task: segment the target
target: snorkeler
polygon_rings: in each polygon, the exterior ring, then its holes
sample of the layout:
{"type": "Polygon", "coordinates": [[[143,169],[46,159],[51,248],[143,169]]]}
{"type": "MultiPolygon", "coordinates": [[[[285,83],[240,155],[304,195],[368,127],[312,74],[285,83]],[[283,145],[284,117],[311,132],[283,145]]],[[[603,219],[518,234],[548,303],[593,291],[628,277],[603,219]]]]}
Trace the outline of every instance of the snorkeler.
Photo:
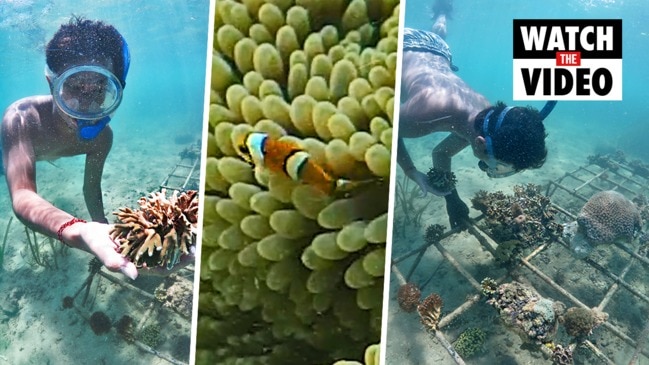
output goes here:
{"type": "Polygon", "coordinates": [[[117,252],[117,245],[109,236],[110,226],[105,216],[102,198],[101,180],[104,164],[113,142],[113,133],[108,124],[121,101],[130,61],[129,49],[123,37],[115,28],[102,22],[73,17],[69,23],[61,26],[47,45],[45,75],[50,87],[51,95],[32,96],[21,99],[10,105],[5,112],[2,123],[1,136],[4,170],[11,197],[13,210],[20,221],[28,227],[47,236],[58,238],[62,243],[95,254],[110,271],[120,271],[133,280],[138,274],[135,265],[117,252]],[[37,194],[35,163],[40,160],[48,160],[75,155],[85,155],[83,194],[92,222],[86,222],[56,207],[37,194]]]}
{"type": "Polygon", "coordinates": [[[545,143],[546,132],[542,121],[550,113],[556,102],[548,102],[541,112],[531,107],[509,107],[500,102],[493,107],[484,96],[471,89],[454,71],[458,69],[453,65],[450,49],[444,39],[446,34],[446,21],[452,9],[451,0],[438,0],[432,8],[435,14],[433,32],[405,28],[404,34],[397,160],[407,177],[416,182],[424,194],[428,192],[445,197],[447,210],[451,227],[456,227],[468,218],[469,208],[460,198],[455,188],[448,191],[441,191],[431,186],[425,174],[417,170],[404,144],[404,138],[416,138],[437,132],[451,132],[448,136],[434,148],[432,154],[433,166],[441,171],[451,172],[451,158],[469,145],[479,160],[478,167],[492,178],[506,177],[526,169],[542,167],[547,154],[545,143]]]}

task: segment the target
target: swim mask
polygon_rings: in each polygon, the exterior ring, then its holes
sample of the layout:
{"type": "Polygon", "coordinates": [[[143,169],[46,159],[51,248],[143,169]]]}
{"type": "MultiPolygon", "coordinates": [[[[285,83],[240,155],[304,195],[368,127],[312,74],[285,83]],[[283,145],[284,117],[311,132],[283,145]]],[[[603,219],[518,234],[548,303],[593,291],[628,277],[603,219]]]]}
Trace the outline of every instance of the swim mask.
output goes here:
{"type": "MultiPolygon", "coordinates": [[[[493,112],[491,109],[485,116],[483,120],[483,133],[486,143],[486,147],[488,158],[487,162],[480,160],[478,164],[479,168],[492,178],[501,178],[510,176],[518,172],[512,164],[500,161],[495,158],[493,150],[493,143],[489,131],[489,118],[493,112]]],[[[557,101],[547,101],[540,113],[541,121],[545,119],[555,107],[557,101]]],[[[494,134],[500,127],[508,112],[515,107],[509,106],[502,110],[498,117],[497,122],[493,130],[494,134]]]]}
{"type": "MultiPolygon", "coordinates": [[[[492,178],[501,178],[511,176],[517,172],[513,165],[497,160],[494,155],[493,150],[493,143],[488,129],[489,123],[489,118],[493,112],[491,109],[485,116],[483,122],[483,134],[485,139],[488,158],[487,162],[480,160],[478,165],[481,170],[487,173],[488,176],[492,178]]],[[[500,114],[496,125],[494,129],[494,132],[499,129],[506,115],[513,107],[510,106],[505,108],[500,114]]]]}
{"type": "Polygon", "coordinates": [[[122,101],[123,89],[122,84],[114,74],[102,67],[93,65],[83,65],[69,68],[60,75],[56,75],[46,67],[46,73],[51,80],[53,100],[61,111],[73,118],[84,120],[97,120],[108,116],[115,111],[122,101]]]}

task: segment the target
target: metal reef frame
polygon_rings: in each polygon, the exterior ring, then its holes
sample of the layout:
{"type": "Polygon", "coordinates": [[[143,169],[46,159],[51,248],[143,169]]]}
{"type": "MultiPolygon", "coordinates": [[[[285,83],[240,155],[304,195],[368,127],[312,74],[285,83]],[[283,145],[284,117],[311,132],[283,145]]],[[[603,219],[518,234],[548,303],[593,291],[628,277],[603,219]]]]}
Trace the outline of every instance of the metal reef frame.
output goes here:
{"type": "MultiPolygon", "coordinates": [[[[456,365],[466,363],[455,350],[445,334],[443,329],[482,299],[482,288],[479,280],[472,276],[448,250],[442,245],[441,241],[465,229],[476,238],[483,248],[493,256],[499,243],[479,228],[478,223],[485,217],[481,215],[466,222],[463,227],[458,227],[444,232],[437,241],[424,244],[391,261],[391,269],[400,285],[409,282],[428,248],[433,246],[452,267],[475,289],[475,293],[468,295],[464,303],[442,316],[434,335],[451,356],[456,365]],[[415,255],[415,259],[404,276],[398,265],[415,255]]],[[[556,181],[550,181],[547,185],[545,195],[551,197],[560,191],[570,199],[574,199],[583,204],[589,199],[588,191],[595,192],[607,190],[616,190],[631,199],[633,195],[645,194],[649,189],[649,177],[634,174],[634,169],[622,162],[615,161],[612,167],[589,164],[567,173],[556,181]]],[[[644,303],[649,304],[649,297],[638,290],[624,278],[634,265],[639,264],[649,271],[649,260],[636,249],[631,249],[626,244],[616,243],[614,247],[628,254],[630,258],[622,270],[616,274],[609,268],[588,256],[583,261],[612,281],[605,294],[597,306],[598,310],[604,310],[611,300],[622,288],[644,303]]],[[[562,239],[555,242],[547,243],[539,246],[526,256],[519,259],[518,267],[527,268],[527,273],[536,276],[548,285],[574,306],[590,309],[579,298],[562,287],[533,262],[534,258],[550,246],[558,244],[569,251],[569,244],[562,239]]],[[[629,365],[636,364],[640,354],[649,360],[649,351],[646,347],[649,334],[649,318],[645,324],[637,339],[632,338],[610,319],[600,325],[629,346],[632,355],[629,365]]],[[[586,339],[582,344],[589,349],[605,363],[615,364],[598,346],[586,339]]],[[[569,221],[574,221],[577,215],[568,209],[552,202],[553,207],[569,221]]],[[[511,273],[495,280],[501,284],[511,273]]],[[[549,349],[540,345],[542,351],[549,355],[549,349]]],[[[423,287],[433,278],[434,274],[422,285],[423,287]]],[[[571,349],[577,347],[573,342],[571,349]]]]}

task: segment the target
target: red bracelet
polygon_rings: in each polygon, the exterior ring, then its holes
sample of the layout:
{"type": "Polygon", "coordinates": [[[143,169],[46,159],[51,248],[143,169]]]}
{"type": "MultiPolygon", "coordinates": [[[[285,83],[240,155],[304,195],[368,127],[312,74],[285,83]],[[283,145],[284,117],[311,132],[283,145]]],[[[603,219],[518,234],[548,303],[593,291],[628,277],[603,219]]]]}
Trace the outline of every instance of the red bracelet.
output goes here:
{"type": "Polygon", "coordinates": [[[63,239],[62,235],[64,230],[70,226],[76,223],[86,223],[86,221],[75,217],[76,218],[73,218],[61,225],[57,232],[58,240],[65,244],[66,244],[63,240],[63,239]]]}

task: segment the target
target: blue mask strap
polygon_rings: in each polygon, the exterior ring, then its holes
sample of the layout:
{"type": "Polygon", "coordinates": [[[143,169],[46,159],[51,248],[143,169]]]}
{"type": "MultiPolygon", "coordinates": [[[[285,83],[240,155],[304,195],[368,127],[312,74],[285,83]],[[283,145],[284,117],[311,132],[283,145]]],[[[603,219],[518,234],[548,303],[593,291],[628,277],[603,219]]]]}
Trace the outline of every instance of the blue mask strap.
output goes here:
{"type": "Polygon", "coordinates": [[[539,113],[542,121],[551,113],[557,103],[557,101],[555,100],[553,101],[547,101],[543,108],[542,109],[539,113]]]}
{"type": "MultiPolygon", "coordinates": [[[[488,165],[492,168],[496,168],[497,163],[493,151],[493,147],[492,140],[489,134],[488,126],[489,122],[489,118],[493,112],[493,109],[487,113],[484,119],[483,124],[483,132],[486,143],[486,147],[489,160],[488,165]]],[[[493,131],[496,132],[500,127],[506,115],[513,107],[509,106],[504,109],[499,115],[496,125],[493,131]]]]}
{"type": "Polygon", "coordinates": [[[123,44],[123,73],[121,77],[122,87],[125,87],[125,80],[129,69],[130,63],[130,53],[128,45],[124,37],[123,36],[121,37],[123,44]]]}
{"type": "Polygon", "coordinates": [[[110,121],[111,120],[110,116],[106,116],[97,121],[89,120],[77,120],[78,130],[79,137],[84,140],[91,140],[97,137],[99,133],[103,130],[110,121]]]}

